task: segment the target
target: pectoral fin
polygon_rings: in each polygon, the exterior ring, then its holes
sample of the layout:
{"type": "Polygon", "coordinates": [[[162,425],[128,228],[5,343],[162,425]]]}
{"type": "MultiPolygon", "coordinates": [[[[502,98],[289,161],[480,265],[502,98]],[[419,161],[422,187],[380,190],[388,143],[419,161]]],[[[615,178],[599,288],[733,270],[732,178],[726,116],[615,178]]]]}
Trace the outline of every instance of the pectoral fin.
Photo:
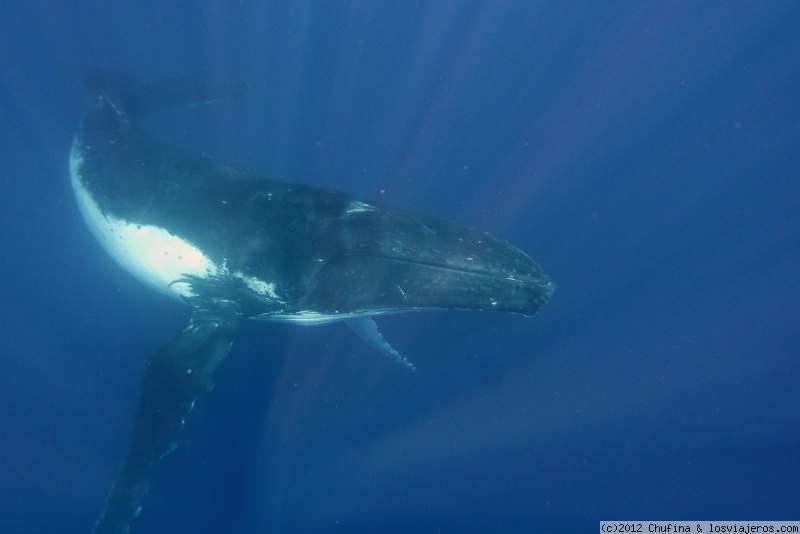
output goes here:
{"type": "Polygon", "coordinates": [[[369,317],[358,317],[345,320],[345,324],[364,341],[372,347],[381,352],[391,357],[411,370],[415,370],[413,363],[404,357],[390,345],[379,331],[376,322],[369,317]]]}
{"type": "Polygon", "coordinates": [[[194,306],[192,317],[186,328],[167,343],[149,361],[143,380],[140,401],[136,413],[132,436],[127,455],[106,501],[104,510],[94,529],[95,534],[128,533],[131,520],[139,514],[141,497],[149,490],[149,481],[160,458],[175,449],[177,436],[183,425],[184,418],[191,409],[196,398],[211,389],[213,372],[227,355],[241,322],[241,314],[234,303],[216,301],[210,304],[194,306]]]}

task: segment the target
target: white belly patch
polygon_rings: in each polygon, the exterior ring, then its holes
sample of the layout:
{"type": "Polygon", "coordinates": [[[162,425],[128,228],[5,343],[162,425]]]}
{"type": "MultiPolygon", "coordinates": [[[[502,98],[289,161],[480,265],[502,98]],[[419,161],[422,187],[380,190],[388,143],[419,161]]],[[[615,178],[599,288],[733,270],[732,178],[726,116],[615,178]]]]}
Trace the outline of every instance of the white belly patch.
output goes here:
{"type": "Polygon", "coordinates": [[[239,271],[230,271],[224,262],[220,264],[215,263],[193,244],[157,226],[132,223],[104,213],[84,185],[81,177],[82,157],[73,143],[70,161],[71,182],[78,206],[88,226],[107,252],[124,268],[141,281],[163,293],[176,297],[187,297],[195,295],[189,283],[178,281],[190,276],[202,279],[214,276],[222,276],[234,278],[243,282],[249,290],[265,299],[280,300],[275,283],[246,275],[239,271]]]}
{"type": "Polygon", "coordinates": [[[70,162],[71,180],[74,193],[82,215],[95,236],[109,254],[125,269],[143,282],[164,293],[176,296],[192,296],[193,292],[188,284],[177,281],[188,275],[203,278],[221,273],[220,268],[192,244],[156,226],[131,223],[103,213],[83,184],[81,178],[82,157],[73,149],[70,162]]]}

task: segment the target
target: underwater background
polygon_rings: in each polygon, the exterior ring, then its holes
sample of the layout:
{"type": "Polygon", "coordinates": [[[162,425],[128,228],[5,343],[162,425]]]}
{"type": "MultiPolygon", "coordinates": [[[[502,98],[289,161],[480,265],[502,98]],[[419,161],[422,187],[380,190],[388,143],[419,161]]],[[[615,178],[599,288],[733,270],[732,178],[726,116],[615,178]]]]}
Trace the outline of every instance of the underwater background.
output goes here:
{"type": "Polygon", "coordinates": [[[363,198],[433,214],[504,238],[533,256],[559,284],[552,300],[535,319],[502,313],[430,311],[377,318],[384,336],[418,367],[413,373],[371,349],[340,323],[315,327],[248,321],[216,378],[216,389],[196,402],[176,450],[162,461],[132,532],[595,532],[600,520],[798,520],[800,511],[800,2],[591,1],[71,2],[10,0],[0,4],[0,528],[3,532],[90,532],[126,449],[143,369],[150,355],[184,325],[190,309],[145,287],[113,263],[88,232],[73,201],[67,166],[71,138],[95,98],[59,75],[70,64],[95,64],[151,80],[173,76],[233,80],[250,86],[243,100],[155,114],[142,121],[142,128],[163,140],[281,179],[347,191],[363,198]]]}

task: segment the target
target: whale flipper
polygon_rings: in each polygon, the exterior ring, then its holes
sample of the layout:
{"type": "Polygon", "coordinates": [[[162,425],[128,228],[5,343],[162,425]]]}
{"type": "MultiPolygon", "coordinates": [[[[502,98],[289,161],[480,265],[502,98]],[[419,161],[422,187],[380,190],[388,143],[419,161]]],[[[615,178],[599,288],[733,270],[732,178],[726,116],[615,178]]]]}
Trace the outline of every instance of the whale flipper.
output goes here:
{"type": "Polygon", "coordinates": [[[404,357],[388,343],[382,334],[381,334],[375,321],[367,316],[348,319],[344,321],[348,328],[358,335],[359,337],[372,347],[379,351],[388,355],[411,370],[415,370],[415,367],[411,361],[404,357]]]}
{"type": "Polygon", "coordinates": [[[184,419],[193,406],[195,399],[212,388],[212,374],[227,355],[241,322],[242,316],[237,305],[229,301],[216,301],[209,303],[194,303],[192,315],[187,327],[155,353],[148,363],[143,379],[140,399],[135,418],[133,431],[127,455],[107,498],[103,512],[94,529],[94,534],[129,533],[129,523],[139,514],[141,497],[149,490],[149,480],[161,458],[177,446],[176,437],[183,425],[184,419]]]}

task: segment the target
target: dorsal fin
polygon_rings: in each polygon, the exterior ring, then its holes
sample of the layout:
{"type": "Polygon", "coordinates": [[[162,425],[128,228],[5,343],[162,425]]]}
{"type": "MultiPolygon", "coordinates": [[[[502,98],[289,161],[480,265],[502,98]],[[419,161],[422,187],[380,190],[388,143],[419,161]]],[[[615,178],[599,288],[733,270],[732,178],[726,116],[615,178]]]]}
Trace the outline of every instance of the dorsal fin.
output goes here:
{"type": "Polygon", "coordinates": [[[152,82],[144,82],[126,74],[111,70],[92,66],[74,66],[64,71],[64,75],[67,79],[74,80],[90,91],[107,99],[120,112],[124,114],[132,121],[151,112],[183,106],[192,106],[240,97],[246,92],[247,86],[228,82],[215,82],[203,80],[181,79],[168,79],[152,82]]]}

